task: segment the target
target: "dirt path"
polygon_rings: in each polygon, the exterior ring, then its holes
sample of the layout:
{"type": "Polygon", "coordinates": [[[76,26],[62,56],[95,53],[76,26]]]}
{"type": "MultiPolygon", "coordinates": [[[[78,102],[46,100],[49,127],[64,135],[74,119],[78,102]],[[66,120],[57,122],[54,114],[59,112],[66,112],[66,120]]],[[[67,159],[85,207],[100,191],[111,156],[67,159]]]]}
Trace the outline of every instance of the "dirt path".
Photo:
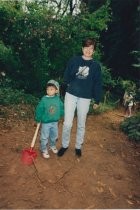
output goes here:
{"type": "MultiPolygon", "coordinates": [[[[39,152],[39,137],[35,147],[38,151],[38,156],[35,162],[36,169],[34,165],[28,166],[22,164],[20,160],[22,149],[29,147],[35,129],[33,121],[25,122],[15,122],[11,128],[10,124],[0,130],[0,152],[1,156],[0,161],[0,209],[7,209],[76,209],[99,209],[104,208],[108,209],[121,208],[129,209],[140,208],[140,146],[132,144],[127,138],[119,129],[119,125],[123,118],[119,109],[99,116],[88,116],[86,129],[85,143],[83,147],[83,154],[81,158],[77,159],[74,153],[74,149],[76,126],[76,119],[72,130],[71,143],[69,149],[63,157],[59,158],[50,152],[51,158],[48,160],[43,159],[39,152]]],[[[59,124],[60,135],[61,137],[62,123],[59,124]]],[[[60,148],[60,139],[57,144],[60,148]]]]}

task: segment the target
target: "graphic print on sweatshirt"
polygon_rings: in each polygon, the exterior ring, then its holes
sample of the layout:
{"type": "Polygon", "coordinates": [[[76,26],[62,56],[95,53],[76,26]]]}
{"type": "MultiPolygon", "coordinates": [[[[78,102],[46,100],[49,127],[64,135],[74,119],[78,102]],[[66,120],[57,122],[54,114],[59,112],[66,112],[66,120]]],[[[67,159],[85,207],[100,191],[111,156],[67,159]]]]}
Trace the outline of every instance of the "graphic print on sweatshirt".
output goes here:
{"type": "Polygon", "coordinates": [[[76,72],[76,77],[79,79],[86,79],[89,74],[89,67],[87,66],[80,67],[82,66],[80,66],[77,73],[76,72]]]}
{"type": "Polygon", "coordinates": [[[54,115],[56,113],[56,109],[57,109],[55,105],[51,105],[48,110],[48,112],[50,115],[54,115]]]}

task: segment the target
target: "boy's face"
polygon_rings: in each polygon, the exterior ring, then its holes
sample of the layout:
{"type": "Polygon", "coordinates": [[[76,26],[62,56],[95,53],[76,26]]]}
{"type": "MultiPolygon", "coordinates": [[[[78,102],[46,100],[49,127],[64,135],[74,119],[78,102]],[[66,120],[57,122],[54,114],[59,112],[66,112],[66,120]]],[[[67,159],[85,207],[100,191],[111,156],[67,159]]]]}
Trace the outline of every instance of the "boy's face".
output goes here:
{"type": "Polygon", "coordinates": [[[84,47],[82,48],[83,54],[85,57],[90,58],[91,58],[94,52],[94,47],[95,46],[91,45],[88,47],[84,47]]]}
{"type": "Polygon", "coordinates": [[[47,95],[52,96],[56,94],[58,92],[56,88],[52,86],[48,86],[50,87],[47,87],[46,91],[47,93],[47,95]]]}

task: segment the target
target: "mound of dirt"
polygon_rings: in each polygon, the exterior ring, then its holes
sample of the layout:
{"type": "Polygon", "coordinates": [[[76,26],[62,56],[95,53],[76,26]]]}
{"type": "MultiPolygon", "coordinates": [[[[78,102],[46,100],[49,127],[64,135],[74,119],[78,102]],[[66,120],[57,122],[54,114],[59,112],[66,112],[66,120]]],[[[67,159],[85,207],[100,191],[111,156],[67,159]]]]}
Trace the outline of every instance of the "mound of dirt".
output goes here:
{"type": "MultiPolygon", "coordinates": [[[[124,119],[120,110],[115,110],[110,112],[99,115],[89,115],[87,119],[85,139],[82,151],[82,157],[80,158],[75,157],[74,151],[76,130],[76,118],[75,118],[72,130],[71,141],[69,149],[63,157],[58,157],[50,151],[51,158],[49,160],[43,159],[39,151],[39,134],[35,147],[38,153],[35,163],[29,166],[25,165],[21,162],[21,153],[24,148],[29,148],[35,129],[35,125],[33,120],[23,121],[14,121],[10,120],[5,122],[4,126],[1,125],[0,138],[0,152],[1,156],[0,161],[0,209],[78,209],[103,209],[101,208],[112,209],[119,208],[132,209],[140,207],[140,186],[139,182],[140,178],[140,170],[139,166],[140,156],[140,147],[129,141],[125,135],[119,129],[120,122],[124,119]]],[[[60,137],[57,143],[57,147],[60,148],[61,144],[62,121],[59,125],[60,137]]]]}

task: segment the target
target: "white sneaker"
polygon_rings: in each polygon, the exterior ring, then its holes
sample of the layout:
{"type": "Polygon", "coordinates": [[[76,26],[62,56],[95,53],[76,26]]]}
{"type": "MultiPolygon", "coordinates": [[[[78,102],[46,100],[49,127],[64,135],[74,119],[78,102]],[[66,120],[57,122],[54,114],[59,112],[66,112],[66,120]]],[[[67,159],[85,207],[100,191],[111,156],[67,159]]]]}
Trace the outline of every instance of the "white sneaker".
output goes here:
{"type": "Polygon", "coordinates": [[[49,148],[53,151],[52,152],[56,154],[57,152],[58,154],[58,151],[56,147],[57,146],[53,146],[49,148]]]}
{"type": "Polygon", "coordinates": [[[44,152],[43,154],[42,152],[42,156],[47,159],[50,158],[50,154],[49,156],[48,152],[44,152]]]}

